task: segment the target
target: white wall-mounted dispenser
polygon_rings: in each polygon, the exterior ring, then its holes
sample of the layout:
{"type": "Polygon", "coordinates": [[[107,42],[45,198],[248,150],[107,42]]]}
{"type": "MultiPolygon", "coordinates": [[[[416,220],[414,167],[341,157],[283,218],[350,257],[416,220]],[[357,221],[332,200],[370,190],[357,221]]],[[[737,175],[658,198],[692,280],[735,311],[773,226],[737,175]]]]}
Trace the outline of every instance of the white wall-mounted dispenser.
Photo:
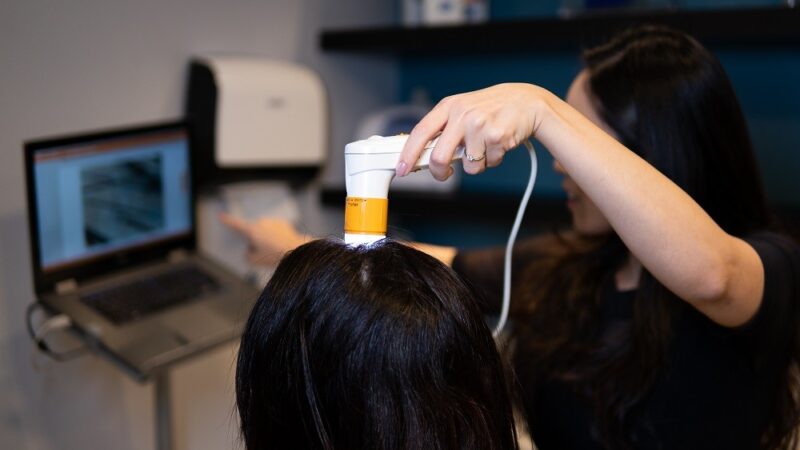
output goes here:
{"type": "Polygon", "coordinates": [[[329,123],[327,97],[323,82],[317,74],[308,68],[290,62],[263,58],[225,55],[195,57],[191,63],[186,106],[187,118],[192,124],[196,175],[201,186],[228,181],[263,177],[282,178],[312,177],[325,160],[327,153],[329,123]]]}

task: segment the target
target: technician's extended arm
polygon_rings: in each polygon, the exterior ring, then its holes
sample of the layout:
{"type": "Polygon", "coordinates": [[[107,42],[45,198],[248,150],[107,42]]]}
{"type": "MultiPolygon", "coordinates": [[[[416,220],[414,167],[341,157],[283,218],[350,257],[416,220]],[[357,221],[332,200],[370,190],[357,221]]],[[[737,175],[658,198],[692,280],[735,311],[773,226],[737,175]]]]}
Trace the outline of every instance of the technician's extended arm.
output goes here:
{"type": "Polygon", "coordinates": [[[747,322],[755,313],[760,305],[764,284],[764,267],[754,249],[744,241],[723,231],[693,199],[659,171],[603,131],[581,114],[556,96],[538,88],[530,87],[538,92],[535,137],[544,144],[572,178],[600,209],[631,252],[653,276],[679,297],[690,303],[716,323],[726,326],[736,326],[747,322]]]}
{"type": "Polygon", "coordinates": [[[439,178],[446,178],[446,168],[434,165],[434,158],[444,160],[451,148],[463,139],[472,154],[484,147],[489,167],[501,159],[504,153],[532,135],[548,148],[570,176],[599,208],[633,254],[649,272],[676,295],[693,305],[715,322],[725,326],[736,326],[744,323],[754,315],[760,305],[764,283],[763,265],[755,250],[746,242],[723,231],[693,199],[665,176],[552,93],[534,85],[515,84],[499,86],[449,98],[436,107],[411,134],[406,149],[407,157],[413,158],[417,146],[430,134],[443,129],[440,141],[442,155],[432,155],[431,172],[439,178]],[[470,146],[470,142],[482,141],[480,145],[470,146]]]}

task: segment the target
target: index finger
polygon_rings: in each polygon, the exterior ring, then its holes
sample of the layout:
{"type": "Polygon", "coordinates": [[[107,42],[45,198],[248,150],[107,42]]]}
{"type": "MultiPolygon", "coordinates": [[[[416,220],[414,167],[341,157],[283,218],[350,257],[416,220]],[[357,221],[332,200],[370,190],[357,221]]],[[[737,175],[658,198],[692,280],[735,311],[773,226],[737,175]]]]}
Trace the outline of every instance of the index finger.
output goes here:
{"type": "Polygon", "coordinates": [[[425,146],[442,130],[447,121],[449,110],[440,102],[424,117],[420,121],[411,132],[405,144],[400,156],[396,170],[396,175],[401,177],[407,175],[416,163],[425,146]]]}
{"type": "Polygon", "coordinates": [[[253,225],[251,223],[245,220],[226,213],[220,213],[219,217],[222,223],[229,227],[231,229],[249,239],[251,238],[253,225]]]}

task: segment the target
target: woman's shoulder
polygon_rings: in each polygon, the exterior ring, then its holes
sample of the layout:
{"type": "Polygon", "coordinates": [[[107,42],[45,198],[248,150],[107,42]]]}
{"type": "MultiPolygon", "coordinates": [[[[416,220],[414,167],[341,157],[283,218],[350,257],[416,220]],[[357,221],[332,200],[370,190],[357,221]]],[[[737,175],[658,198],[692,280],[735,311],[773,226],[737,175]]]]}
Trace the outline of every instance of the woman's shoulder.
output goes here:
{"type": "Polygon", "coordinates": [[[752,240],[761,241],[768,241],[789,247],[796,247],[800,245],[800,235],[794,234],[794,235],[784,231],[769,229],[759,229],[746,233],[742,238],[748,241],[752,240]]]}
{"type": "Polygon", "coordinates": [[[750,245],[757,253],[762,263],[764,272],[764,289],[763,298],[770,302],[772,298],[778,297],[794,303],[800,295],[800,243],[792,237],[786,234],[770,230],[761,230],[745,235],[742,239],[750,245]]]}
{"type": "Polygon", "coordinates": [[[796,238],[784,233],[772,230],[758,230],[747,234],[741,237],[741,238],[755,249],[765,266],[768,266],[768,261],[772,263],[782,263],[792,265],[795,270],[800,270],[800,252],[800,241],[796,238]]]}
{"type": "Polygon", "coordinates": [[[762,262],[764,271],[764,285],[761,303],[757,312],[750,321],[736,329],[736,333],[744,338],[753,355],[761,360],[776,362],[785,355],[775,349],[784,347],[776,346],[775,342],[788,342],[793,341],[796,330],[797,319],[800,318],[800,243],[789,235],[771,230],[760,230],[740,237],[754,248],[762,262]]]}
{"type": "Polygon", "coordinates": [[[740,237],[756,251],[763,265],[764,277],[764,285],[761,304],[755,316],[741,329],[761,328],[763,333],[767,330],[774,331],[781,328],[774,323],[784,322],[785,318],[793,315],[797,302],[800,298],[800,245],[798,241],[786,234],[770,230],[759,230],[740,237]]]}

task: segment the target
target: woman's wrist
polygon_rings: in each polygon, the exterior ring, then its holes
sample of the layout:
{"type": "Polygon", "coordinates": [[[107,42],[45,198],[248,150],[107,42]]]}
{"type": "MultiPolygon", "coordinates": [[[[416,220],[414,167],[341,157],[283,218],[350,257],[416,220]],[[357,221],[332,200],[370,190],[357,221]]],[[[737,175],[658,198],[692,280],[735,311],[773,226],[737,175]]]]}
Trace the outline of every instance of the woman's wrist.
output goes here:
{"type": "Polygon", "coordinates": [[[553,99],[558,99],[553,93],[539,86],[530,84],[529,89],[530,101],[528,102],[530,106],[528,112],[528,116],[531,126],[531,136],[536,137],[542,128],[543,124],[547,122],[554,112],[553,105],[553,99]]]}

